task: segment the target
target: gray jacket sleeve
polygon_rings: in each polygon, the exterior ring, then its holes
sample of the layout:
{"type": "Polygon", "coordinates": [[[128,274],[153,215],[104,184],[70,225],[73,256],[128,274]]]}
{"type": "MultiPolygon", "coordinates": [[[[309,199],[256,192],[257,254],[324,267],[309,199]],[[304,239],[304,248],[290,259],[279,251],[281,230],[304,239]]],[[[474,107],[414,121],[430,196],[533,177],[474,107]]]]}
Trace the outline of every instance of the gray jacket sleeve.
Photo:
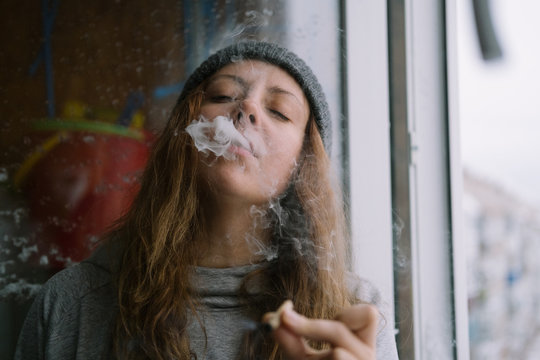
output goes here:
{"type": "Polygon", "coordinates": [[[16,360],[21,359],[45,359],[44,350],[45,346],[43,341],[44,337],[43,304],[44,292],[41,290],[35,299],[28,313],[19,337],[15,357],[16,360]]]}
{"type": "Polygon", "coordinates": [[[110,276],[101,269],[92,264],[86,263],[81,263],[64,270],[52,277],[42,288],[30,309],[20,334],[15,355],[15,360],[38,359],[99,359],[105,357],[110,348],[111,328],[114,318],[115,304],[111,293],[110,276]]]}

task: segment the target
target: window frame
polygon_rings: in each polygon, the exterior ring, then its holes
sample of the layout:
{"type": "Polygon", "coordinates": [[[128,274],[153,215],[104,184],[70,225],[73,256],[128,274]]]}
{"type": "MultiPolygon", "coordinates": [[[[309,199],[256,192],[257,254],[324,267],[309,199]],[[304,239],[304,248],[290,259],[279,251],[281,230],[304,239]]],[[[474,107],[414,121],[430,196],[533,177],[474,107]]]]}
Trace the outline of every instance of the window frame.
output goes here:
{"type": "Polygon", "coordinates": [[[347,166],[349,175],[350,219],[352,239],[351,250],[353,254],[353,271],[370,281],[381,291],[383,298],[391,304],[389,318],[393,319],[393,274],[390,170],[389,107],[387,29],[386,22],[387,11],[385,2],[370,2],[348,1],[345,3],[347,56],[347,76],[348,152],[347,166]],[[366,57],[366,48],[370,55],[366,57]]]}
{"type": "Polygon", "coordinates": [[[401,358],[429,359],[469,359],[469,351],[465,259],[463,250],[461,197],[462,191],[457,95],[456,0],[433,2],[429,0],[389,0],[385,2],[367,2],[347,1],[345,5],[346,18],[348,119],[351,226],[353,236],[354,270],[374,283],[395,310],[398,347],[401,358]],[[402,210],[407,214],[396,230],[392,217],[402,210]]]}

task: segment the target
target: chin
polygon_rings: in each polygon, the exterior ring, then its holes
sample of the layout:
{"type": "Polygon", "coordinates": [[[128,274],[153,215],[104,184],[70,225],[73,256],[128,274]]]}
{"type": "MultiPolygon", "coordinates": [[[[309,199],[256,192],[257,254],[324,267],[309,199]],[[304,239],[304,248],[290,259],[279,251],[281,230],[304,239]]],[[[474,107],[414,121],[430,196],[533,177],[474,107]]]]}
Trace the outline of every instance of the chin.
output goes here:
{"type": "Polygon", "coordinates": [[[223,160],[219,160],[207,167],[202,171],[202,176],[201,180],[209,185],[209,189],[218,200],[221,196],[230,199],[236,199],[241,202],[248,203],[255,205],[262,205],[267,204],[286,190],[287,184],[271,180],[277,178],[276,174],[263,172],[259,169],[254,169],[243,162],[238,160],[233,161],[223,160]]]}

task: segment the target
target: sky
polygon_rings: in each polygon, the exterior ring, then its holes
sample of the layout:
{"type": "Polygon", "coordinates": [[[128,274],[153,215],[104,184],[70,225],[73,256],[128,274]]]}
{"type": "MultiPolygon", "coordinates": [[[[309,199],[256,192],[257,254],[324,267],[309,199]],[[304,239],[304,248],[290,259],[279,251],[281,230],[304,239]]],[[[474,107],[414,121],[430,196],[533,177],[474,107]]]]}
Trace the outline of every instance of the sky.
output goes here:
{"type": "Polygon", "coordinates": [[[493,20],[503,51],[503,58],[487,62],[482,59],[475,31],[471,4],[472,0],[458,0],[458,70],[461,141],[461,154],[465,167],[475,174],[501,185],[511,193],[540,209],[540,41],[537,37],[540,33],[540,0],[491,0],[493,20]]]}

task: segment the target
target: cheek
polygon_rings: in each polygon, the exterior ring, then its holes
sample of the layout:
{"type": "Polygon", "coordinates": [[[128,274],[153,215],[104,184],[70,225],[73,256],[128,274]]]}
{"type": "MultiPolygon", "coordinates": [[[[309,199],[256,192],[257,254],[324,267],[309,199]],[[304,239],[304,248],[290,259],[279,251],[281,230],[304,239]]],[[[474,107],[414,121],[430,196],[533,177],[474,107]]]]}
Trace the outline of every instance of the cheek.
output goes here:
{"type": "Polygon", "coordinates": [[[265,176],[264,182],[271,181],[282,190],[283,187],[287,185],[296,166],[299,155],[301,151],[301,142],[296,139],[293,141],[289,137],[288,141],[283,141],[271,151],[267,154],[264,169],[261,174],[265,176]]]}
{"type": "Polygon", "coordinates": [[[275,139],[273,148],[276,152],[277,156],[276,157],[281,159],[281,161],[285,161],[288,163],[294,163],[298,158],[302,149],[304,136],[298,133],[288,134],[286,132],[282,132],[273,138],[275,139]]]}

